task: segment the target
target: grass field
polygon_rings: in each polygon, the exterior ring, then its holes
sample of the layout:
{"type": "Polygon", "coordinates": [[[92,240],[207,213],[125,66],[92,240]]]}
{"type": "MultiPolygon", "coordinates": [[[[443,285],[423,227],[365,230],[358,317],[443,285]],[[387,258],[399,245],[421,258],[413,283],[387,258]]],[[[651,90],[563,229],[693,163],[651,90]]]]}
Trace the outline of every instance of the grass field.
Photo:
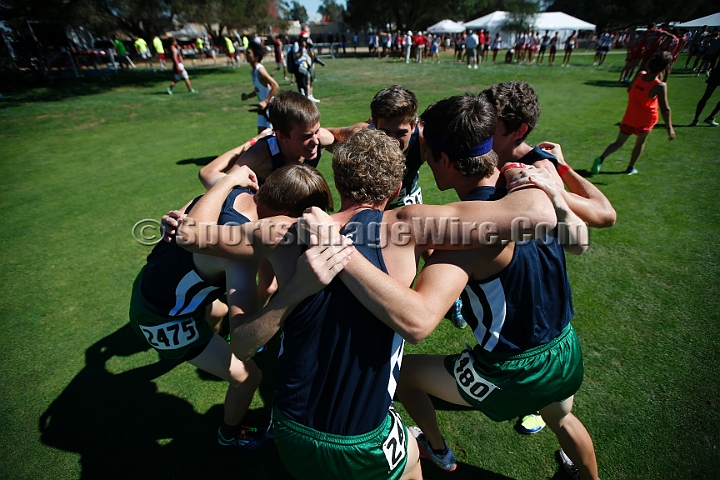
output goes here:
{"type": "MultiPolygon", "coordinates": [[[[203,191],[196,175],[200,166],[255,134],[255,118],[239,93],[251,90],[249,68],[231,71],[220,67],[189,69],[197,96],[178,85],[172,98],[164,93],[171,75],[142,71],[63,82],[53,87],[4,92],[0,105],[0,204],[7,224],[0,240],[0,356],[0,478],[288,479],[274,446],[252,453],[218,447],[214,435],[221,419],[225,385],[188,365],[162,361],[129,331],[127,313],[131,285],[151,248],[135,242],[131,231],[137,220],[157,218],[203,191]]],[[[615,205],[619,219],[613,228],[591,232],[592,247],[582,257],[567,258],[576,311],[574,323],[585,353],[585,382],[576,396],[575,412],[593,436],[602,479],[718,479],[720,434],[720,288],[720,217],[717,206],[720,128],[686,128],[706,84],[679,67],[669,81],[669,97],[678,138],[669,144],[662,127],[651,135],[635,176],[622,176],[629,158],[630,144],[607,160],[602,174],[591,179],[615,205]]],[[[433,101],[513,79],[529,81],[538,91],[543,111],[541,121],[529,141],[553,140],[562,144],[567,161],[582,173],[614,138],[626,103],[625,89],[616,82],[624,56],[611,54],[603,68],[591,68],[592,55],[574,55],[571,68],[486,65],[471,71],[445,57],[442,64],[407,64],[361,58],[327,60],[327,68],[319,68],[315,90],[324,126],[346,125],[368,118],[370,98],[381,88],[398,82],[416,93],[422,110],[433,101]]],[[[518,435],[510,422],[495,423],[476,412],[440,405],[438,419],[461,465],[449,475],[424,462],[425,478],[521,479],[566,478],[553,457],[558,445],[550,430],[531,437],[518,435]]],[[[458,331],[446,320],[428,339],[408,352],[455,353],[473,340],[469,331],[458,331]]],[[[246,419],[250,425],[268,421],[276,342],[257,359],[266,376],[246,419]]],[[[454,201],[452,192],[438,192],[426,166],[420,176],[426,203],[454,201]]],[[[330,154],[325,155],[319,169],[331,179],[330,154]]],[[[717,92],[706,108],[706,116],[719,99],[717,92]]]]}

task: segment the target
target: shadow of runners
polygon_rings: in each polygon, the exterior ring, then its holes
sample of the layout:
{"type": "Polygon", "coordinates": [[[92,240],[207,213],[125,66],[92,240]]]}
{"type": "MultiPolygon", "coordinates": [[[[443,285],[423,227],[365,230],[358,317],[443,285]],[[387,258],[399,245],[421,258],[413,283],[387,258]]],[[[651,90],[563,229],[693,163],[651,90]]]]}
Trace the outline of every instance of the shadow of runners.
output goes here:
{"type": "Polygon", "coordinates": [[[86,350],[86,365],[39,418],[39,429],[43,443],[54,448],[80,454],[81,478],[151,478],[155,479],[240,478],[289,478],[273,445],[251,452],[217,445],[216,430],[222,415],[222,404],[215,405],[204,414],[198,414],[190,403],[176,396],[158,391],[153,380],[173,369],[179,363],[164,360],[115,375],[106,369],[106,363],[116,356],[128,356],[146,349],[127,324],[86,350]]]}

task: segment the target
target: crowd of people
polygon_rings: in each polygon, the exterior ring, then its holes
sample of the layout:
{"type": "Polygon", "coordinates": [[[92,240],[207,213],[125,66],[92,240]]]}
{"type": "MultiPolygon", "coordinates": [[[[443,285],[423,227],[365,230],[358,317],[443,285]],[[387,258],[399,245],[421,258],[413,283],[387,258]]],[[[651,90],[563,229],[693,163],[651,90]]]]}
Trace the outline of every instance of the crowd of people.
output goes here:
{"type": "MultiPolygon", "coordinates": [[[[561,465],[576,478],[599,478],[592,438],[572,412],[573,399],[583,380],[582,352],[571,322],[574,307],[563,255],[585,252],[588,227],[602,228],[614,225],[616,214],[606,197],[566,163],[559,145],[545,142],[533,147],[525,141],[540,120],[540,105],[534,89],[525,82],[506,82],[474,94],[449,97],[432,104],[419,116],[416,95],[398,84],[379,91],[370,102],[370,119],[348,126],[321,128],[317,105],[300,92],[276,91],[255,137],[213,160],[199,172],[207,193],[163,217],[166,240],[155,246],[133,287],[130,317],[135,332],[164,357],[184,360],[229,382],[218,438],[219,445],[255,449],[274,441],[286,469],[297,478],[422,478],[421,456],[450,472],[458,463],[436,420],[430,395],[481,411],[494,421],[531,418],[549,427],[559,439],[561,465]],[[242,421],[263,374],[251,358],[281,329],[282,336],[270,429],[245,426],[242,421]],[[453,355],[404,355],[404,342],[418,343],[428,336],[453,307],[473,329],[478,345],[453,355]],[[439,190],[455,189],[459,202],[446,205],[423,205],[418,170],[427,161],[439,190]],[[437,218],[458,218],[465,226],[494,222],[496,241],[490,241],[478,228],[468,228],[460,251],[450,228],[437,218]],[[334,215],[330,187],[316,168],[325,148],[333,152],[334,183],[342,203],[334,215]],[[542,241],[518,242],[512,228],[516,217],[524,217],[542,241]],[[397,396],[418,426],[406,426],[392,405],[397,396]],[[425,267],[415,279],[419,257],[426,257],[425,267]]],[[[251,43],[245,52],[264,100],[277,85],[260,63],[262,49],[251,43]]]]}

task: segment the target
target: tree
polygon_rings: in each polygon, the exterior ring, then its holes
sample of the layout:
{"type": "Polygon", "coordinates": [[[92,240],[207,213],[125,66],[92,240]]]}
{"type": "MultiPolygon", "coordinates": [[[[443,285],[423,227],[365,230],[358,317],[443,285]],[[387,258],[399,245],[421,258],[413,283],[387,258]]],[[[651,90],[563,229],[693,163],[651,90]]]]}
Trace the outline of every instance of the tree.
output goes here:
{"type": "Polygon", "coordinates": [[[294,0],[289,4],[285,2],[280,3],[279,7],[283,17],[286,20],[296,20],[303,24],[307,24],[309,19],[308,14],[304,6],[300,4],[297,0],[294,0]]]}
{"type": "Polygon", "coordinates": [[[369,25],[384,29],[387,24],[395,25],[399,30],[422,30],[439,21],[448,18],[458,20],[469,20],[501,8],[501,0],[458,0],[451,2],[438,2],[434,0],[415,0],[411,2],[404,0],[347,0],[347,6],[346,21],[355,28],[363,28],[369,25]]]}
{"type": "Polygon", "coordinates": [[[557,0],[547,9],[553,11],[561,11],[595,24],[601,30],[608,28],[626,28],[631,26],[642,25],[673,21],[685,21],[711,14],[717,11],[716,0],[665,0],[661,2],[650,0],[635,0],[631,2],[624,0],[557,0]]]}
{"type": "Polygon", "coordinates": [[[330,22],[342,22],[346,13],[344,7],[336,3],[335,0],[323,0],[322,5],[318,8],[318,12],[323,16],[323,21],[330,22]]]}
{"type": "Polygon", "coordinates": [[[515,32],[526,32],[532,29],[534,26],[536,15],[539,11],[539,6],[534,0],[509,0],[505,3],[508,13],[502,28],[505,30],[515,32]]]}

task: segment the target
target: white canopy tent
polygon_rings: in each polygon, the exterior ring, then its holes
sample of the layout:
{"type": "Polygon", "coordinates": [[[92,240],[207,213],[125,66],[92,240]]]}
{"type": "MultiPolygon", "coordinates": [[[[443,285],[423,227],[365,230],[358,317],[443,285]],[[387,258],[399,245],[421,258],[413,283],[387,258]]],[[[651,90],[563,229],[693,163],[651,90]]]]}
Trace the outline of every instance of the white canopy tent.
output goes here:
{"type": "Polygon", "coordinates": [[[435,34],[444,33],[459,33],[465,31],[466,27],[462,24],[448,19],[445,19],[431,26],[426,29],[427,32],[435,34]]]}
{"type": "Polygon", "coordinates": [[[716,27],[720,26],[720,12],[714,14],[676,25],[677,27],[686,28],[699,28],[705,26],[712,27],[716,27]]]}
{"type": "MultiPolygon", "coordinates": [[[[571,35],[573,31],[589,30],[594,31],[596,27],[595,25],[584,21],[561,12],[545,12],[535,15],[534,30],[539,31],[542,36],[547,29],[552,37],[557,30],[561,42],[571,35]]],[[[494,35],[499,32],[503,40],[504,47],[508,47],[514,43],[514,32],[504,31],[503,26],[509,12],[501,11],[497,11],[471,21],[463,23],[466,28],[476,30],[482,28],[494,35]]]]}

